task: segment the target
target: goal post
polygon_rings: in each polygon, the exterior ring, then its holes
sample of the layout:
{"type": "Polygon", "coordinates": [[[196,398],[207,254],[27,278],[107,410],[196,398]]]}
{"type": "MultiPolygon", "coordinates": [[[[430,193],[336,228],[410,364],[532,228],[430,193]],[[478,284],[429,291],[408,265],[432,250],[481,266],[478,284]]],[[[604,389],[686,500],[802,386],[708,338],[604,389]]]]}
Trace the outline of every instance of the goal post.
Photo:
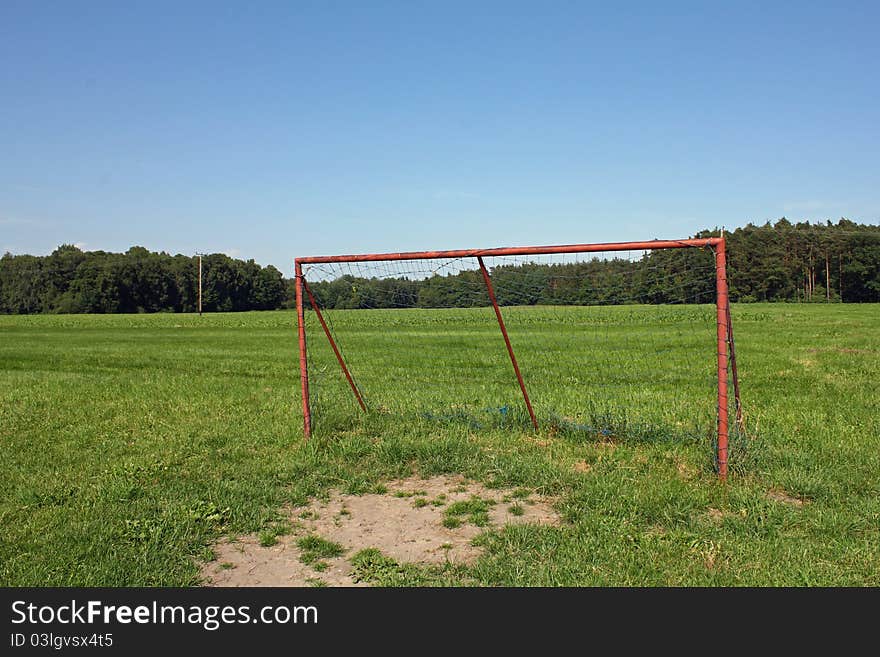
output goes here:
{"type": "MultiPolygon", "coordinates": [[[[363,413],[369,410],[364,398],[370,395],[360,389],[325,317],[320,302],[310,284],[328,286],[339,280],[356,289],[356,281],[379,282],[375,269],[365,271],[361,278],[356,277],[357,267],[382,266],[388,268],[387,279],[395,283],[392,302],[373,306],[338,303],[337,307],[416,308],[427,287],[424,283],[428,276],[439,277],[438,271],[452,271],[450,263],[456,263],[455,276],[467,281],[467,303],[474,307],[491,306],[506,347],[510,364],[532,427],[537,431],[541,428],[506,325],[502,307],[541,303],[525,289],[534,282],[527,279],[528,285],[520,283],[517,294],[501,289],[497,295],[493,277],[511,278],[535,267],[534,258],[549,257],[551,262],[537,269],[541,285],[553,287],[558,283],[549,272],[554,271],[552,258],[592,257],[594,262],[607,254],[639,252],[644,255],[669,250],[696,249],[711,252],[714,270],[714,312],[716,356],[715,361],[715,435],[717,472],[722,481],[728,476],[729,410],[728,389],[732,381],[736,427],[742,428],[742,417],[726,271],[725,241],[722,236],[693,239],[519,247],[301,257],[295,259],[295,288],[302,408],[305,438],[312,436],[314,418],[310,393],[309,356],[306,309],[311,309],[355,401],[363,413]],[[522,258],[511,265],[504,264],[490,272],[484,261],[490,258],[501,260],[512,257],[522,258]],[[427,262],[427,267],[395,270],[393,264],[427,262]],[[466,273],[460,263],[469,263],[470,271],[466,273]],[[311,279],[312,269],[318,275],[311,279]],[[308,268],[310,279],[304,273],[308,268]]],[[[659,303],[636,297],[627,297],[616,293],[610,295],[611,303],[659,303]]],[[[575,296],[558,304],[587,305],[591,303],[575,296]]],[[[670,286],[669,277],[656,284],[663,304],[663,286],[670,286]]],[[[694,301],[684,295],[677,303],[706,303],[705,297],[694,301]]],[[[449,307],[430,301],[418,307],[449,307]]],[[[581,290],[591,287],[583,281],[578,281],[581,290]]]]}

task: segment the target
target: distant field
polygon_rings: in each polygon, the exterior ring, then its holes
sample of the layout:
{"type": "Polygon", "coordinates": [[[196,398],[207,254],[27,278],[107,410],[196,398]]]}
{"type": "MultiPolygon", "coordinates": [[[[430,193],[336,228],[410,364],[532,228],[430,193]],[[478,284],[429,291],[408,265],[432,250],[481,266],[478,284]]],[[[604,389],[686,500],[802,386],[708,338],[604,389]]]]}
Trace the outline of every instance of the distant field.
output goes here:
{"type": "Polygon", "coordinates": [[[221,535],[260,532],[272,527],[284,503],[302,503],[333,488],[355,493],[371,492],[394,476],[460,473],[491,486],[522,487],[558,498],[561,526],[512,526],[483,536],[486,552],[473,566],[407,568],[405,584],[563,585],[880,585],[880,386],[880,308],[876,305],[749,304],[732,308],[744,400],[753,440],[736,450],[729,484],[718,484],[711,462],[713,320],[710,307],[504,308],[543,429],[531,432],[494,318],[487,309],[342,311],[331,317],[347,359],[375,411],[360,415],[312,316],[309,330],[315,388],[316,436],[303,443],[293,312],[194,315],[0,316],[0,585],[189,585],[198,583],[198,561],[212,558],[211,544],[221,535]],[[638,361],[622,348],[644,345],[638,361]],[[586,405],[582,389],[601,390],[586,405]]]}

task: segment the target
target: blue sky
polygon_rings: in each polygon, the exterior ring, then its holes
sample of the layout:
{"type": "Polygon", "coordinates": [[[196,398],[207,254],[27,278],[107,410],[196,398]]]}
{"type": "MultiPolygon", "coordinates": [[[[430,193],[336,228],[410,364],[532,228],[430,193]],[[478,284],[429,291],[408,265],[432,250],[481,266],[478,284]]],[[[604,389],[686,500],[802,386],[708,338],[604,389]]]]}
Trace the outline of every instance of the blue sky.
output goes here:
{"type": "Polygon", "coordinates": [[[706,226],[737,226],[779,218],[880,222],[880,38],[880,2],[859,3],[317,2],[4,2],[0,3],[0,251],[43,254],[61,243],[80,243],[87,249],[124,250],[134,244],[171,252],[222,251],[291,272],[294,255],[685,237],[706,226]]]}

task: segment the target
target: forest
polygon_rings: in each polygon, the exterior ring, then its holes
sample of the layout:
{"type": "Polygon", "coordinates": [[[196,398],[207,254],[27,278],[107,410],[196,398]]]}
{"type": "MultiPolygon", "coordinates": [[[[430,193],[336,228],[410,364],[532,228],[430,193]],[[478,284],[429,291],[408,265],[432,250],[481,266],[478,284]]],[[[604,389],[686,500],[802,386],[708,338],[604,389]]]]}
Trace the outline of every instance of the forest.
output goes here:
{"type": "MultiPolygon", "coordinates": [[[[836,225],[829,221],[821,224],[801,223],[794,224],[783,218],[774,224],[750,225],[726,233],[729,293],[733,302],[880,302],[880,225],[861,225],[842,218],[836,225]]],[[[699,249],[655,250],[636,260],[596,258],[569,264],[528,264],[496,266],[490,271],[499,305],[573,305],[647,303],[706,303],[714,300],[714,256],[710,251],[699,249]]],[[[420,307],[485,306],[490,302],[479,272],[472,270],[418,280],[403,278],[364,278],[347,274],[333,280],[312,282],[310,286],[320,306],[331,308],[420,307]]],[[[696,238],[718,236],[720,229],[697,232],[696,238]]]]}
{"type": "MultiPolygon", "coordinates": [[[[85,252],[72,245],[62,245],[45,257],[5,254],[0,260],[0,314],[54,313],[119,313],[196,312],[198,303],[198,257],[152,252],[136,245],[124,253],[97,251],[85,252]]],[[[262,267],[252,260],[246,261],[231,258],[223,254],[213,254],[202,257],[203,281],[203,310],[209,312],[277,309],[285,303],[287,287],[280,271],[272,266],[262,267]]]]}
{"type": "MultiPolygon", "coordinates": [[[[1,314],[193,312],[198,308],[198,258],[151,251],[136,245],[124,253],[84,250],[64,244],[47,256],[5,254],[0,260],[0,310],[1,314]]],[[[792,223],[783,218],[774,224],[748,225],[726,233],[730,295],[733,302],[880,302],[880,225],[859,224],[843,218],[836,223],[792,223]]],[[[556,304],[561,305],[710,302],[713,298],[712,253],[697,249],[654,251],[637,260],[593,259],[571,264],[527,264],[493,267],[492,274],[500,305],[556,304]]],[[[490,302],[477,272],[467,271],[417,280],[405,278],[369,278],[346,275],[333,280],[315,280],[310,286],[321,306],[333,308],[483,306],[490,302]]],[[[213,253],[202,258],[204,312],[262,310],[292,307],[294,286],[277,268],[213,253]]],[[[694,237],[718,236],[719,229],[698,232],[694,237]]]]}

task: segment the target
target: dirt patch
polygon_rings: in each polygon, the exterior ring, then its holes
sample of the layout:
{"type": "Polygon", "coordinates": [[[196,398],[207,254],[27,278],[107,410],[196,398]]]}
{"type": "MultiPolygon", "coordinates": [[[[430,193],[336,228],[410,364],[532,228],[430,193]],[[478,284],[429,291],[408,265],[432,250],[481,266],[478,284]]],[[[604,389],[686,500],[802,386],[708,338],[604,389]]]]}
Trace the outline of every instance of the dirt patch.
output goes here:
{"type": "Polygon", "coordinates": [[[215,546],[216,561],[202,565],[202,577],[208,586],[345,586],[364,586],[351,579],[351,564],[345,559],[340,557],[323,560],[323,570],[319,571],[301,561],[302,552],[290,536],[280,537],[278,543],[269,547],[262,546],[256,537],[247,536],[232,540],[225,540],[215,546]]]}
{"type": "Polygon", "coordinates": [[[573,465],[573,469],[577,472],[582,473],[589,473],[592,469],[592,465],[583,460],[577,462],[573,465]]]}
{"type": "Polygon", "coordinates": [[[689,480],[695,477],[698,473],[694,467],[679,459],[676,459],[675,462],[678,475],[682,480],[689,480]]]}
{"type": "Polygon", "coordinates": [[[726,514],[721,510],[711,507],[709,507],[706,514],[709,520],[715,523],[720,523],[724,518],[726,514]]]}
{"type": "Polygon", "coordinates": [[[774,501],[780,502],[794,506],[801,507],[805,505],[805,499],[794,497],[780,489],[770,489],[767,494],[768,498],[774,501]]]}
{"type": "Polygon", "coordinates": [[[548,498],[538,496],[524,489],[491,489],[458,476],[439,476],[427,479],[415,477],[389,482],[385,494],[347,495],[334,491],[327,500],[285,510],[294,531],[279,538],[275,545],[264,547],[255,536],[223,541],[215,546],[216,560],[202,566],[202,578],[208,586],[358,586],[351,576],[350,557],[362,549],[373,548],[401,563],[472,563],[482,551],[471,543],[481,532],[509,524],[558,524],[559,517],[548,498]],[[342,555],[305,564],[298,542],[308,536],[317,536],[342,546],[342,555]]]}

